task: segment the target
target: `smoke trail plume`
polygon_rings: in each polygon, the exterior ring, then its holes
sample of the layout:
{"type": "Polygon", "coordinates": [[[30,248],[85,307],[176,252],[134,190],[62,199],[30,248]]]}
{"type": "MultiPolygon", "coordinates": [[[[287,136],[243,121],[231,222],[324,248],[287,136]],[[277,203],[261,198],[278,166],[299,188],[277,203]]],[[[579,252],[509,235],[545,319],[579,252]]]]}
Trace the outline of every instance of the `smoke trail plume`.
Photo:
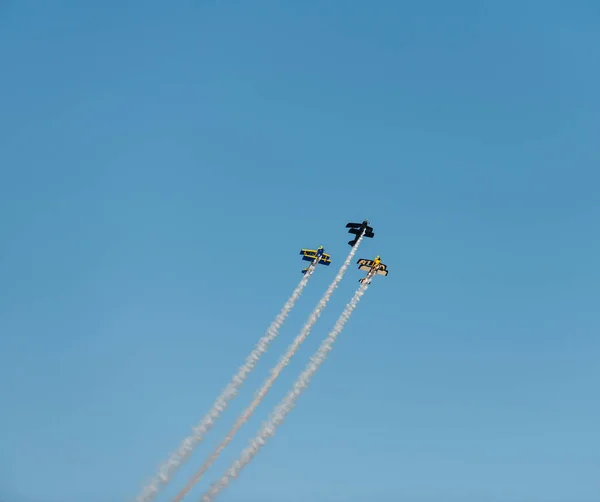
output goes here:
{"type": "Polygon", "coordinates": [[[311,359],[305,370],[296,381],[292,389],[280,404],[276,407],[269,420],[263,427],[257,436],[253,439],[237,461],[233,464],[219,481],[211,486],[207,493],[203,495],[201,502],[211,502],[218,493],[227,486],[232,478],[236,478],[242,469],[246,467],[264,445],[269,437],[273,436],[277,428],[292,409],[301,393],[308,385],[311,379],[326,358],[337,337],[341,332],[360,299],[370,285],[370,281],[365,281],[360,287],[346,307],[332,330],[311,359]]]}
{"type": "Polygon", "coordinates": [[[338,319],[333,329],[324,340],[318,350],[312,357],[305,370],[296,381],[288,394],[276,408],[267,422],[238,459],[228,470],[218,482],[214,483],[202,497],[200,502],[212,502],[216,496],[229,484],[231,479],[237,477],[256,455],[265,444],[269,437],[273,436],[278,426],[282,423],[286,416],[292,409],[303,390],[307,387],[311,379],[325,360],[337,337],[343,329],[362,296],[370,285],[370,281],[365,281],[361,285],[338,319]]]}
{"type": "Polygon", "coordinates": [[[193,433],[184,440],[179,447],[159,469],[158,473],[146,486],[137,498],[135,502],[147,502],[156,497],[162,487],[167,484],[180,466],[190,455],[194,449],[203,439],[205,435],[212,427],[221,414],[226,408],[230,400],[236,396],[239,388],[256,365],[261,356],[265,353],[269,345],[277,336],[282,325],[302,293],[318,263],[312,261],[306,273],[268,329],[252,351],[247,357],[246,361],[239,369],[227,386],[216,400],[210,410],[199,424],[193,428],[193,433]]]}
{"type": "Polygon", "coordinates": [[[356,253],[362,239],[362,233],[357,242],[350,252],[333,281],[320,301],[312,313],[304,327],[275,367],[271,370],[271,374],[247,409],[242,413],[228,434],[213,453],[171,502],[180,502],[200,479],[212,464],[231,441],[237,432],[252,415],[255,410],[262,401],[284,368],[286,366],[310,333],[312,328],[334,292],[349,266],[356,253]]]}

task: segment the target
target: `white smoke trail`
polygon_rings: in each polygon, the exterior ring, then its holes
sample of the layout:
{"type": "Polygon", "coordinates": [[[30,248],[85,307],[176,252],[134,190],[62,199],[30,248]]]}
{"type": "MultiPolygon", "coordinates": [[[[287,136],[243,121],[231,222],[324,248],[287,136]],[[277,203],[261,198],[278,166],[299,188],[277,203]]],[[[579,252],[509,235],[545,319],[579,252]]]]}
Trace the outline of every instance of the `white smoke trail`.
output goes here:
{"type": "Polygon", "coordinates": [[[269,437],[273,436],[278,426],[282,423],[286,416],[292,409],[303,390],[307,387],[311,379],[325,360],[337,337],[341,332],[356,306],[370,284],[368,280],[363,282],[338,319],[333,329],[324,340],[318,350],[311,358],[306,368],[294,384],[292,389],[276,408],[267,422],[238,459],[226,472],[218,482],[214,483],[202,497],[200,502],[210,502],[229,484],[231,479],[237,477],[240,473],[250,462],[264,445],[269,437]]]}
{"type": "Polygon", "coordinates": [[[242,426],[252,415],[255,410],[262,401],[284,368],[286,366],[310,333],[312,328],[334,292],[349,266],[356,253],[362,239],[362,234],[352,249],[332,282],[324,295],[312,313],[304,327],[275,367],[271,371],[271,375],[265,382],[250,405],[240,416],[228,434],[213,453],[171,502],[180,502],[200,479],[207,470],[231,441],[236,433],[242,426]]]}
{"type": "Polygon", "coordinates": [[[268,329],[233,378],[214,403],[211,409],[199,424],[193,428],[193,433],[182,442],[180,446],[159,469],[158,473],[146,486],[136,500],[138,502],[147,502],[156,497],[162,487],[166,485],[183,462],[189,457],[193,450],[203,439],[205,435],[212,427],[221,414],[226,408],[229,401],[235,397],[239,388],[256,365],[261,356],[265,353],[269,345],[277,336],[282,325],[299,298],[310,277],[313,273],[317,265],[316,261],[312,261],[306,273],[268,329]]]}

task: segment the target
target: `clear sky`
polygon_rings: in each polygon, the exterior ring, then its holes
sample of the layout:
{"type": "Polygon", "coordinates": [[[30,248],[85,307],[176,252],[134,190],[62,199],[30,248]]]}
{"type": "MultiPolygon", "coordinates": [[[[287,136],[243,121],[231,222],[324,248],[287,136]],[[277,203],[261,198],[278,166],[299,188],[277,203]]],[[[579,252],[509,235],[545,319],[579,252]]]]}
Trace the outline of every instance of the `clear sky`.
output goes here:
{"type": "MultiPolygon", "coordinates": [[[[300,247],[326,246],[334,265],[319,269],[277,339],[226,414],[159,500],[169,500],[219,442],[306,319],[350,249],[345,223],[370,218],[377,234],[361,246],[357,258],[381,255],[391,274],[374,280],[328,359],[277,434],[219,500],[225,502],[600,502],[600,263],[600,68],[598,61],[600,7],[597,2],[361,1],[9,1],[0,6],[0,496],[1,502],[110,502],[130,500],[209,408],[301,278],[300,247]]],[[[196,500],[239,454],[286,391],[336,319],[364,275],[352,266],[306,343],[261,406],[187,500],[196,500]]]]}

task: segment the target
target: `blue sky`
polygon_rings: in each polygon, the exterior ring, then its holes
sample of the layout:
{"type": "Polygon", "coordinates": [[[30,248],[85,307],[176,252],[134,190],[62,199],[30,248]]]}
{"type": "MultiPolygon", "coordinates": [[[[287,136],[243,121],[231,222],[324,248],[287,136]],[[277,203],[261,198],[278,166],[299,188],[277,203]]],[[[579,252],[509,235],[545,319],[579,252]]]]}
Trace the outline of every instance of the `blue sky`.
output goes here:
{"type": "MultiPolygon", "coordinates": [[[[321,370],[277,434],[219,500],[226,502],[391,502],[598,502],[600,490],[599,318],[600,116],[597,21],[600,9],[594,2],[509,2],[204,1],[2,2],[0,21],[0,500],[8,502],[104,502],[130,499],[200,419],[264,331],[301,277],[300,247],[326,246],[334,266],[319,269],[272,347],[221,420],[159,500],[169,500],[219,442],[303,324],[349,250],[345,223],[370,218],[377,234],[359,249],[360,258],[381,254],[391,273],[374,281],[321,370]]],[[[362,275],[352,266],[303,348],[252,418],[187,499],[195,500],[235,459],[294,380],[350,298],[362,275]]]]}

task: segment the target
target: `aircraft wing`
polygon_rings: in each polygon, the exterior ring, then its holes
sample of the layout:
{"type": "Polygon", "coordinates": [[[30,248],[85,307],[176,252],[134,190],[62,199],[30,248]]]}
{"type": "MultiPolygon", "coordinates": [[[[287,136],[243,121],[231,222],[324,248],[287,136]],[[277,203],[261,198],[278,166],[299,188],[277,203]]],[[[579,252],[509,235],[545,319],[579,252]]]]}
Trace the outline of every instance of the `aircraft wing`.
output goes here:
{"type": "MultiPolygon", "coordinates": [[[[348,223],[345,228],[350,228],[349,233],[359,236],[363,230],[362,228],[362,224],[358,223],[348,223]]],[[[364,237],[373,238],[374,236],[373,228],[372,227],[367,225],[364,229],[364,237]]]]}
{"type": "Polygon", "coordinates": [[[323,254],[319,262],[319,263],[323,265],[328,266],[331,264],[331,260],[330,255],[326,254],[323,254]]]}
{"type": "Polygon", "coordinates": [[[302,259],[306,261],[313,261],[317,256],[317,250],[303,249],[299,253],[304,256],[303,257],[302,259]]]}
{"type": "MultiPolygon", "coordinates": [[[[303,249],[299,253],[304,256],[302,259],[306,261],[314,261],[317,257],[317,250],[303,249]]],[[[331,264],[331,258],[329,254],[323,253],[318,263],[328,266],[331,264]]]]}
{"type": "Polygon", "coordinates": [[[361,270],[368,272],[371,271],[373,264],[373,260],[361,259],[360,258],[357,262],[359,265],[358,269],[361,270]]]}
{"type": "MultiPolygon", "coordinates": [[[[350,233],[358,236],[361,234],[361,230],[359,229],[354,229],[354,228],[347,231],[350,233]]],[[[374,232],[366,230],[363,237],[372,238],[374,237],[374,232]]]]}
{"type": "Polygon", "coordinates": [[[386,276],[388,275],[388,270],[386,269],[379,269],[376,273],[376,274],[386,276]]]}

